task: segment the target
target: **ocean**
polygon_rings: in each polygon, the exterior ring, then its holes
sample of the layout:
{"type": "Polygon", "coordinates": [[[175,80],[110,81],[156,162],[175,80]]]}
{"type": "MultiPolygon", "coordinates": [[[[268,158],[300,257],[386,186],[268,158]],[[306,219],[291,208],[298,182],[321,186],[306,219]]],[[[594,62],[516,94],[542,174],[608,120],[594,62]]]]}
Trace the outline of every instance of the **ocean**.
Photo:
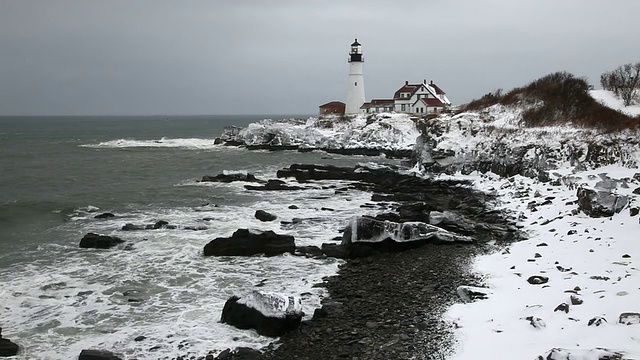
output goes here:
{"type": "Polygon", "coordinates": [[[3,335],[23,347],[17,359],[73,359],[84,349],[102,349],[119,353],[126,359],[171,359],[180,356],[199,356],[239,346],[259,348],[274,340],[248,330],[239,330],[218,322],[224,302],[234,293],[256,289],[302,296],[304,310],[309,318],[326,292],[315,285],[325,276],[336,273],[340,260],[331,259],[318,260],[288,255],[272,257],[202,257],[203,246],[215,237],[228,237],[238,228],[252,228],[294,235],[297,245],[319,245],[340,235],[349,218],[374,211],[360,206],[370,201],[370,194],[354,191],[336,194],[332,188],[315,184],[302,191],[263,192],[244,190],[244,183],[200,183],[201,176],[233,171],[249,172],[262,179],[275,178],[275,172],[296,162],[352,166],[362,162],[398,162],[380,157],[343,156],[318,152],[300,153],[296,151],[253,151],[213,144],[226,125],[242,126],[270,116],[150,116],[142,117],[0,117],[0,323],[3,335]],[[107,250],[79,249],[79,240],[88,232],[117,236],[127,241],[123,246],[107,250]],[[178,228],[123,232],[123,224],[152,224],[161,219],[178,228]],[[255,219],[254,214],[259,208],[277,215],[279,220],[267,223],[255,219]],[[94,218],[105,211],[117,216],[107,219],[94,218]],[[302,219],[292,225],[279,222],[302,219]]]}

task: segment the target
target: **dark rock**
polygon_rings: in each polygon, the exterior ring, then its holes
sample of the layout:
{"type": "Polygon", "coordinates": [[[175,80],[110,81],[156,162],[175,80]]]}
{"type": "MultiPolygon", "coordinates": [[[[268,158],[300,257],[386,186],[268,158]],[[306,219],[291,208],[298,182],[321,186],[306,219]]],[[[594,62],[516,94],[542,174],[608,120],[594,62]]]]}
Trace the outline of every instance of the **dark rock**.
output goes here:
{"type": "Polygon", "coordinates": [[[127,223],[120,229],[124,231],[130,231],[145,230],[148,228],[144,225],[138,225],[130,223],[127,223]]]}
{"type": "Polygon", "coordinates": [[[567,235],[572,235],[577,234],[577,230],[573,229],[571,231],[570,229],[567,233],[567,235]]]}
{"type": "Polygon", "coordinates": [[[326,256],[320,248],[316,246],[297,246],[295,251],[295,255],[300,255],[308,257],[316,258],[320,258],[326,256]]]}
{"type": "Polygon", "coordinates": [[[291,205],[287,208],[292,209],[299,209],[299,207],[295,205],[291,205]]]}
{"type": "Polygon", "coordinates": [[[233,233],[230,238],[216,238],[204,246],[204,256],[247,256],[259,254],[264,254],[268,256],[278,255],[287,252],[293,254],[295,251],[294,237],[290,235],[281,235],[271,231],[263,231],[243,229],[239,229],[233,233]]]}
{"type": "Polygon", "coordinates": [[[343,259],[347,258],[349,254],[349,250],[344,246],[341,244],[322,243],[324,244],[321,245],[321,249],[324,254],[329,257],[339,258],[343,259]]]}
{"type": "Polygon", "coordinates": [[[548,244],[547,244],[543,242],[544,243],[540,243],[535,246],[540,247],[548,246],[548,244]]]}
{"type": "Polygon", "coordinates": [[[141,341],[145,340],[146,338],[147,337],[140,335],[142,336],[138,336],[134,338],[134,341],[138,342],[141,341]]]}
{"type": "Polygon", "coordinates": [[[632,257],[628,254],[624,254],[623,253],[622,258],[629,258],[632,257]]]}
{"type": "Polygon", "coordinates": [[[100,350],[82,350],[77,360],[123,360],[113,353],[108,351],[100,350]]]}
{"type": "Polygon", "coordinates": [[[285,181],[269,179],[266,184],[262,186],[246,185],[244,187],[249,190],[268,191],[287,191],[302,190],[304,187],[296,186],[292,186],[286,185],[285,181]]]}
{"type": "Polygon", "coordinates": [[[94,216],[94,218],[99,219],[103,219],[115,217],[116,216],[112,213],[107,212],[94,216]]]}
{"type": "Polygon", "coordinates": [[[548,277],[537,275],[533,275],[535,276],[530,276],[527,280],[530,284],[537,285],[544,284],[548,282],[548,277]]]}
{"type": "Polygon", "coordinates": [[[628,204],[628,197],[623,195],[614,194],[606,191],[599,191],[583,187],[579,187],[577,191],[578,203],[580,210],[591,217],[609,217],[621,211],[628,204]]]}
{"type": "Polygon", "coordinates": [[[619,352],[615,352],[602,348],[597,348],[590,350],[580,349],[574,350],[558,348],[554,348],[537,357],[537,360],[570,360],[580,358],[585,358],[601,360],[620,360],[624,359],[624,355],[619,352]],[[586,356],[585,351],[590,354],[586,356]]]}
{"type": "Polygon", "coordinates": [[[554,310],[554,312],[558,311],[562,311],[566,313],[570,312],[569,311],[569,305],[566,303],[560,303],[554,310]]]}
{"type": "Polygon", "coordinates": [[[228,348],[219,354],[214,358],[212,355],[211,359],[216,360],[260,360],[262,357],[262,353],[257,350],[245,347],[240,347],[232,351],[228,348]]]}
{"type": "Polygon", "coordinates": [[[204,176],[201,181],[204,182],[216,182],[229,183],[237,181],[250,182],[263,182],[256,178],[253,174],[245,173],[237,172],[239,173],[221,174],[214,176],[204,176]]]}
{"type": "Polygon", "coordinates": [[[300,299],[296,297],[254,291],[241,297],[235,296],[231,297],[225,304],[222,313],[221,322],[234,326],[241,329],[255,329],[260,335],[271,336],[280,336],[287,332],[297,328],[302,320],[302,315],[300,299]]]}
{"type": "Polygon", "coordinates": [[[596,275],[594,276],[590,276],[590,279],[597,280],[607,281],[611,279],[610,278],[606,276],[602,276],[596,275]]]}
{"type": "Polygon", "coordinates": [[[9,357],[17,355],[19,351],[19,346],[8,339],[2,337],[2,328],[0,328],[0,357],[9,357]]]}
{"type": "Polygon", "coordinates": [[[640,208],[636,207],[633,207],[629,209],[629,212],[631,217],[636,216],[640,213],[640,208]]]}
{"type": "Polygon", "coordinates": [[[475,287],[463,286],[459,286],[456,290],[458,295],[463,302],[471,302],[478,299],[488,299],[488,288],[486,291],[482,291],[482,289],[475,287]]]}
{"type": "Polygon", "coordinates": [[[588,326],[597,326],[595,327],[605,324],[603,323],[607,323],[607,321],[604,317],[598,316],[591,318],[588,322],[588,326]]]}
{"type": "Polygon", "coordinates": [[[115,246],[124,242],[125,241],[117,237],[104,235],[100,235],[93,233],[87,233],[81,240],[79,244],[79,248],[86,248],[107,249],[115,246]]]}
{"type": "Polygon", "coordinates": [[[157,221],[153,226],[153,229],[157,229],[166,228],[169,224],[168,222],[164,220],[159,220],[161,221],[157,221]]]}
{"type": "Polygon", "coordinates": [[[578,296],[573,295],[572,294],[570,298],[571,302],[571,305],[581,305],[584,301],[577,297],[578,296]]]}
{"type": "Polygon", "coordinates": [[[618,323],[626,325],[635,325],[640,324],[640,313],[628,312],[626,312],[619,315],[618,323]]]}
{"type": "Polygon", "coordinates": [[[263,210],[257,210],[255,213],[255,217],[259,220],[265,222],[273,221],[277,219],[277,216],[267,212],[263,210]]]}
{"type": "Polygon", "coordinates": [[[640,195],[640,187],[637,188],[632,191],[633,195],[634,194],[640,195]]]}

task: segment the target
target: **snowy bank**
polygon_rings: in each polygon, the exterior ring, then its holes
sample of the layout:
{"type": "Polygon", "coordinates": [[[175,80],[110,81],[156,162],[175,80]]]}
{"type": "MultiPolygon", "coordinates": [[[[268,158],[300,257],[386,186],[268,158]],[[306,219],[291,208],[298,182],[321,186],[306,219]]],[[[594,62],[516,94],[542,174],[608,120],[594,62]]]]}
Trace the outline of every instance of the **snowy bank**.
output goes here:
{"type": "Polygon", "coordinates": [[[531,235],[528,240],[515,243],[492,254],[478,257],[471,270],[484,278],[484,285],[488,287],[488,299],[452,306],[446,315],[457,327],[458,347],[452,359],[460,360],[485,358],[508,359],[534,359],[540,356],[545,359],[600,359],[607,355],[612,359],[640,359],[640,315],[632,315],[640,313],[640,251],[637,195],[640,191],[640,170],[611,166],[587,171],[560,171],[550,174],[556,185],[520,176],[501,178],[492,174],[482,176],[475,173],[464,177],[474,180],[477,187],[501,195],[503,206],[521,219],[520,225],[531,235]],[[611,217],[592,218],[578,210],[576,190],[579,185],[629,196],[629,204],[622,212],[611,217]],[[539,276],[540,281],[527,282],[531,276],[539,276]]]}
{"type": "Polygon", "coordinates": [[[455,115],[445,115],[419,123],[421,134],[416,145],[415,159],[425,171],[452,173],[461,172],[466,174],[476,171],[485,172],[490,171],[503,176],[512,176],[516,174],[544,179],[548,171],[569,166],[581,169],[592,169],[603,165],[616,164],[628,167],[637,167],[640,163],[640,134],[638,130],[628,130],[617,132],[604,132],[589,128],[576,127],[567,125],[536,127],[527,127],[522,124],[522,115],[527,106],[508,106],[497,104],[478,111],[466,112],[455,115]]]}

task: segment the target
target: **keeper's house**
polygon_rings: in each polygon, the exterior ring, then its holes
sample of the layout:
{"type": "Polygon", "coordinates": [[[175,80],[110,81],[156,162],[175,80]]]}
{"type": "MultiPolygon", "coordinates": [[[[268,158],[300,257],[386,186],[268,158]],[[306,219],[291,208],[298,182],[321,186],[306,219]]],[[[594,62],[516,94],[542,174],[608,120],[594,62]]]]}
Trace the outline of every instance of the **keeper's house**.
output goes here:
{"type": "Polygon", "coordinates": [[[361,113],[366,114],[385,112],[392,112],[416,114],[430,114],[439,113],[448,109],[451,105],[450,100],[446,97],[446,93],[431,80],[429,84],[425,79],[423,83],[415,84],[410,84],[407,80],[404,85],[394,93],[393,99],[375,99],[365,103],[360,107],[361,113]]]}

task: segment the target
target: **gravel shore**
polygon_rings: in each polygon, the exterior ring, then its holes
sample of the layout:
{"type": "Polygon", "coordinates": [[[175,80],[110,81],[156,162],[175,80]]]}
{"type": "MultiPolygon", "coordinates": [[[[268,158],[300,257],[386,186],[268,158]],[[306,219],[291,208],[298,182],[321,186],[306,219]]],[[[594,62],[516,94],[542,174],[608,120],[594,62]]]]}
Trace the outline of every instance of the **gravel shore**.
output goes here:
{"type": "Polygon", "coordinates": [[[453,325],[443,321],[442,316],[447,307],[458,300],[455,290],[457,286],[473,283],[467,271],[472,257],[485,249],[485,245],[427,245],[417,249],[396,253],[380,254],[365,258],[349,260],[342,265],[338,275],[328,278],[323,285],[328,289],[330,296],[323,303],[323,310],[316,313],[313,320],[302,323],[299,329],[284,336],[264,353],[263,359],[444,359],[451,351],[454,344],[453,325]]]}

